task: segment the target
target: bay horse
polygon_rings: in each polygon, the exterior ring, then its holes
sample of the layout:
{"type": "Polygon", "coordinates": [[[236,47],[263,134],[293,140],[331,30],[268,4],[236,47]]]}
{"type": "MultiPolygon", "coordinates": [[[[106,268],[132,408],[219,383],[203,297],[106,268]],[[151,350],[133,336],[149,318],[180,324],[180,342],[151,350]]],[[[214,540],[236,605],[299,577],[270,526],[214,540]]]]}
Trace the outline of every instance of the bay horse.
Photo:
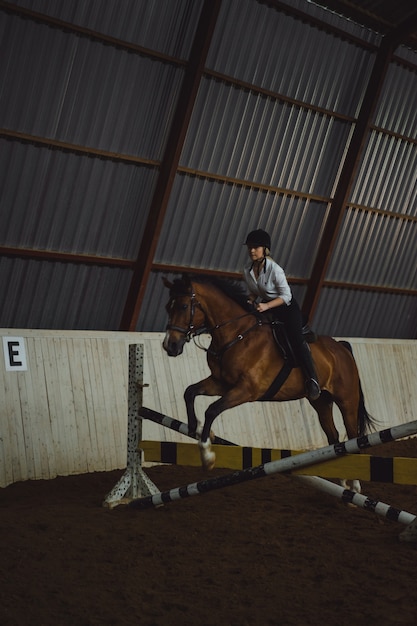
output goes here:
{"type": "MultiPolygon", "coordinates": [[[[278,389],[274,383],[286,362],[272,335],[271,324],[262,320],[262,315],[248,306],[246,290],[236,281],[184,276],[171,282],[164,278],[164,285],[170,289],[169,300],[166,306],[169,318],[163,343],[163,347],[169,356],[175,357],[182,354],[185,343],[203,333],[211,334],[211,342],[207,352],[207,361],[212,375],[187,387],[184,393],[190,434],[198,438],[202,464],[207,469],[213,469],[215,462],[215,454],[211,448],[211,427],[217,416],[226,410],[247,403],[265,399],[279,402],[295,400],[306,397],[304,378],[300,367],[291,367],[285,381],[278,389]],[[195,397],[200,396],[221,396],[206,409],[204,425],[198,423],[195,411],[195,397]]],[[[357,367],[349,343],[335,340],[328,336],[319,336],[310,346],[322,392],[318,399],[309,402],[318,414],[320,424],[330,445],[339,442],[339,435],[334,423],[332,409],[334,401],[341,411],[348,438],[355,438],[364,434],[373,422],[373,418],[367,413],[357,367]]],[[[353,488],[360,491],[360,481],[354,481],[353,488]]]]}

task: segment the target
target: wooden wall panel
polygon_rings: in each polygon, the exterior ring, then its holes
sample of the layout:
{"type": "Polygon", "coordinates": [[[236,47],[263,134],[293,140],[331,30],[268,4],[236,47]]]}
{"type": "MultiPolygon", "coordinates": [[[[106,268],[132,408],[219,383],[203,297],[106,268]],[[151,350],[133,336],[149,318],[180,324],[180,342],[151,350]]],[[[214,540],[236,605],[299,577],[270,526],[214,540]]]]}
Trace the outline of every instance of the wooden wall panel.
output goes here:
{"type": "MultiPolygon", "coordinates": [[[[2,329],[1,336],[24,337],[28,367],[27,371],[6,371],[4,357],[0,357],[0,384],[3,391],[0,407],[0,487],[26,479],[48,479],[57,476],[122,468],[126,466],[128,362],[128,345],[141,342],[144,346],[144,378],[143,403],[150,408],[186,422],[183,393],[186,386],[208,375],[204,351],[191,342],[180,357],[170,359],[162,349],[163,333],[91,332],[2,329]]],[[[406,340],[350,339],[359,368],[368,411],[380,420],[380,429],[417,419],[417,341],[406,340]]],[[[264,403],[248,404],[231,410],[219,417],[214,426],[215,434],[240,444],[261,447],[308,449],[327,445],[316,415],[306,400],[280,404],[264,403]]],[[[184,436],[150,422],[143,421],[143,439],[167,441],[188,441],[184,436]]],[[[199,398],[196,403],[198,414],[202,417],[211,399],[199,398]]],[[[336,410],[336,420],[344,436],[340,415],[336,410]]],[[[201,337],[198,341],[207,345],[207,337],[201,337]]]]}

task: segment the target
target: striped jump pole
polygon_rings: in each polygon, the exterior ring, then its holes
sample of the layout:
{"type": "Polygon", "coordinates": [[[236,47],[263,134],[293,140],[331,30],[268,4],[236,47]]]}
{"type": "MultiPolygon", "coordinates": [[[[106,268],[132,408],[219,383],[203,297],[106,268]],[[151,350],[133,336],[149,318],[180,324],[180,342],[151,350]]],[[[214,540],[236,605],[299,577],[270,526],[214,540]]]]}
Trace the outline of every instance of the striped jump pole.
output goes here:
{"type": "Polygon", "coordinates": [[[389,505],[382,502],[373,500],[366,496],[345,488],[341,486],[317,476],[295,476],[296,479],[312,487],[330,495],[337,497],[344,502],[353,504],[387,519],[408,525],[417,520],[415,515],[402,510],[397,509],[389,505]]]}
{"type": "MultiPolygon", "coordinates": [[[[178,432],[193,439],[197,439],[197,436],[190,435],[189,428],[187,424],[171,417],[142,406],[138,411],[138,415],[143,418],[152,421],[170,429],[178,432]]],[[[222,445],[235,445],[235,444],[219,437],[215,436],[212,443],[222,445]]]]}
{"type": "Polygon", "coordinates": [[[136,508],[141,510],[166,503],[244,482],[252,480],[276,473],[290,471],[352,453],[358,453],[364,449],[377,445],[412,435],[417,433],[417,420],[374,433],[349,440],[345,442],[330,445],[320,449],[307,452],[294,456],[270,462],[254,467],[236,471],[230,474],[211,478],[187,485],[141,498],[133,499],[129,504],[132,508],[136,508]]]}

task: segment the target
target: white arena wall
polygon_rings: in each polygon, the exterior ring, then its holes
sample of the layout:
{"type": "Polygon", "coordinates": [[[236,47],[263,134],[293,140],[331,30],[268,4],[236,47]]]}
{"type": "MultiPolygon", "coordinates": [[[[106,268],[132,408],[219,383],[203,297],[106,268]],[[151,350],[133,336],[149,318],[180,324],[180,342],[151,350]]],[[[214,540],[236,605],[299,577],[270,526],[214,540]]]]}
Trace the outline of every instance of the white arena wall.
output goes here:
{"type": "MultiPolygon", "coordinates": [[[[0,487],[22,480],[49,479],[57,476],[118,469],[126,467],[127,430],[128,344],[144,344],[144,374],[143,405],[186,422],[183,393],[186,386],[208,375],[205,352],[191,342],[180,357],[170,359],[162,349],[163,333],[89,332],[0,329],[4,351],[0,358],[0,383],[3,390],[0,406],[0,487]]],[[[386,428],[417,419],[417,340],[349,339],[359,368],[367,409],[379,422],[378,429],[386,428]]],[[[327,445],[314,411],[306,400],[287,403],[259,403],[247,404],[224,413],[214,424],[215,434],[239,444],[275,448],[310,449],[327,445]]],[[[182,435],[145,420],[143,424],[143,439],[166,441],[188,441],[182,435]]],[[[212,399],[201,398],[197,400],[197,410],[201,416],[212,399]]],[[[341,435],[345,436],[339,412],[334,410],[341,435]]],[[[198,341],[207,345],[208,337],[201,337],[198,341]]]]}

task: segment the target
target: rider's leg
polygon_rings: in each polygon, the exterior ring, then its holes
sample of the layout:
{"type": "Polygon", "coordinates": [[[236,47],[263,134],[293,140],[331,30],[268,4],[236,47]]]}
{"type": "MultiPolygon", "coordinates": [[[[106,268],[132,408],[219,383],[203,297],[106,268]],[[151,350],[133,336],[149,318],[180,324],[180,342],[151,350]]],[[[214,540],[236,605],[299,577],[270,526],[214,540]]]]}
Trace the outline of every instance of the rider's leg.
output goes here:
{"type": "Polygon", "coordinates": [[[302,315],[297,302],[293,299],[291,304],[285,310],[285,324],[289,338],[306,380],[306,389],[307,397],[311,400],[315,400],[319,397],[321,392],[316,371],[309,346],[304,340],[302,333],[302,315]]]}
{"type": "Polygon", "coordinates": [[[301,367],[305,376],[306,382],[306,389],[307,395],[310,400],[317,400],[321,392],[316,371],[309,346],[304,340],[299,349],[298,354],[300,355],[301,367]]]}

